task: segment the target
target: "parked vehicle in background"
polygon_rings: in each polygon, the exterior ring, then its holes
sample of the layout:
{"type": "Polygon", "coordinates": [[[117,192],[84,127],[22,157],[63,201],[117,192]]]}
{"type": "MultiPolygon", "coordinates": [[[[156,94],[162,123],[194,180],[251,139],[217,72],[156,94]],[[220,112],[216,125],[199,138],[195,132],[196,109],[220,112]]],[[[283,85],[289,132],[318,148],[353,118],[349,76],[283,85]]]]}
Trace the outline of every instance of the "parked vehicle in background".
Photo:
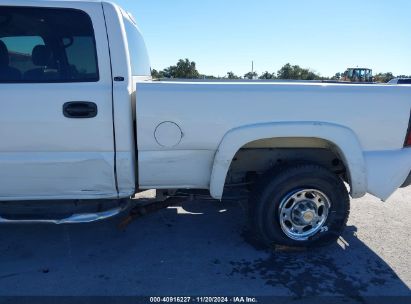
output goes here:
{"type": "MultiPolygon", "coordinates": [[[[20,200],[31,201],[23,206],[27,210],[45,200],[60,200],[47,206],[62,204],[64,200],[79,200],[86,203],[92,199],[127,199],[146,189],[157,189],[158,200],[207,195],[217,200],[238,199],[238,193],[246,193],[249,199],[250,223],[256,237],[266,245],[316,246],[335,241],[344,229],[350,210],[349,194],[345,182],[349,185],[351,197],[358,198],[370,193],[386,201],[398,187],[408,185],[411,168],[411,88],[406,86],[297,82],[152,82],[149,60],[144,41],[134,19],[117,5],[101,1],[0,0],[0,200],[16,202],[20,200]]],[[[103,211],[100,206],[95,213],[75,214],[65,218],[34,218],[30,216],[11,217],[1,214],[0,222],[27,222],[74,223],[98,220],[119,213],[121,207],[103,211]]]]}
{"type": "Polygon", "coordinates": [[[387,83],[390,84],[411,84],[411,78],[396,78],[391,80],[387,83]]]}
{"type": "Polygon", "coordinates": [[[373,76],[372,69],[364,68],[348,68],[344,73],[342,77],[343,82],[344,81],[355,82],[359,82],[372,83],[374,80],[373,76]]]}

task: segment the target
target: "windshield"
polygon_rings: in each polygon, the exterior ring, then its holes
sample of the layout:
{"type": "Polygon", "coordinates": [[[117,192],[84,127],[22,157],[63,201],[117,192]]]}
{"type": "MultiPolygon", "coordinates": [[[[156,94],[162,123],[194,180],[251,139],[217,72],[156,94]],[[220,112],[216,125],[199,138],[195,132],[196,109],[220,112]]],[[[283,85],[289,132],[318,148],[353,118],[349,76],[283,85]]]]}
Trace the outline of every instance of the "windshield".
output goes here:
{"type": "Polygon", "coordinates": [[[130,58],[131,62],[132,76],[151,76],[150,62],[146,46],[143,38],[139,30],[133,21],[130,20],[128,16],[124,16],[123,12],[123,17],[129,48],[130,58]]]}

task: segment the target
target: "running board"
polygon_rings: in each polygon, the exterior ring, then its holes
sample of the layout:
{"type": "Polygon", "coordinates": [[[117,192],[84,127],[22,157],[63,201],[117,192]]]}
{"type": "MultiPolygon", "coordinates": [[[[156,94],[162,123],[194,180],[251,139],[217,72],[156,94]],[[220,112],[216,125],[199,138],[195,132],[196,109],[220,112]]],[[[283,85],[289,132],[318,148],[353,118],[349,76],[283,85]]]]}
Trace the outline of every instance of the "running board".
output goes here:
{"type": "Polygon", "coordinates": [[[60,219],[10,219],[0,216],[0,224],[54,224],[58,225],[67,224],[72,224],[89,223],[101,221],[115,216],[121,213],[126,210],[130,206],[129,202],[127,202],[118,207],[104,211],[100,212],[90,213],[84,213],[74,214],[66,218],[60,219]]]}

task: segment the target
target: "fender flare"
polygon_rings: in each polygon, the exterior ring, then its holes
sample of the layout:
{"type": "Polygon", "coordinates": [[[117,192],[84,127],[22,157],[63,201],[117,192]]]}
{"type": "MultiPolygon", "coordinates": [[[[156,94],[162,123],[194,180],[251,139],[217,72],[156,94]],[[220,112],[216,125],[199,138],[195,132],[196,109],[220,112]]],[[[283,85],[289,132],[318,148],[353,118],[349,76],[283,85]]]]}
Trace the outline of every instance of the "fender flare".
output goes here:
{"type": "Polygon", "coordinates": [[[222,200],[226,177],[232,161],[236,153],[245,145],[251,142],[262,139],[274,138],[295,137],[316,138],[328,141],[337,148],[349,172],[350,185],[351,189],[351,197],[356,198],[364,196],[367,191],[367,184],[366,165],[361,145],[355,133],[350,128],[335,124],[323,122],[278,122],[273,123],[265,123],[241,126],[230,130],[224,136],[219,146],[214,159],[210,182],[210,193],[213,198],[222,200]]]}

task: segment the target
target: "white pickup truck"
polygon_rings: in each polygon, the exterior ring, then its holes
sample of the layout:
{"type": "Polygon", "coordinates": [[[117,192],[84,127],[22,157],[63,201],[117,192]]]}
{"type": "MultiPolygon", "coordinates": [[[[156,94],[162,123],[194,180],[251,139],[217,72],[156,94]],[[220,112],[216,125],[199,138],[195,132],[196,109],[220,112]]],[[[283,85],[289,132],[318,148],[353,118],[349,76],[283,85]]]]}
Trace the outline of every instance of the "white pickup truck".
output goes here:
{"type": "MultiPolygon", "coordinates": [[[[349,189],[351,197],[358,198],[370,193],[385,201],[397,188],[410,185],[411,157],[411,131],[410,126],[411,86],[388,85],[282,82],[158,82],[151,79],[150,66],[144,40],[132,16],[114,4],[98,1],[0,0],[0,201],[7,202],[30,201],[23,206],[34,206],[46,200],[57,204],[66,200],[114,200],[127,199],[146,189],[156,189],[164,199],[183,194],[207,193],[216,200],[233,199],[232,193],[249,193],[250,225],[261,243],[297,246],[316,246],[335,240],[345,226],[349,212],[349,189]]],[[[63,219],[42,218],[42,222],[65,223],[82,222],[101,219],[116,213],[120,207],[91,214],[75,214],[63,219]]],[[[33,219],[8,217],[1,213],[0,223],[35,221],[33,219]]]]}

